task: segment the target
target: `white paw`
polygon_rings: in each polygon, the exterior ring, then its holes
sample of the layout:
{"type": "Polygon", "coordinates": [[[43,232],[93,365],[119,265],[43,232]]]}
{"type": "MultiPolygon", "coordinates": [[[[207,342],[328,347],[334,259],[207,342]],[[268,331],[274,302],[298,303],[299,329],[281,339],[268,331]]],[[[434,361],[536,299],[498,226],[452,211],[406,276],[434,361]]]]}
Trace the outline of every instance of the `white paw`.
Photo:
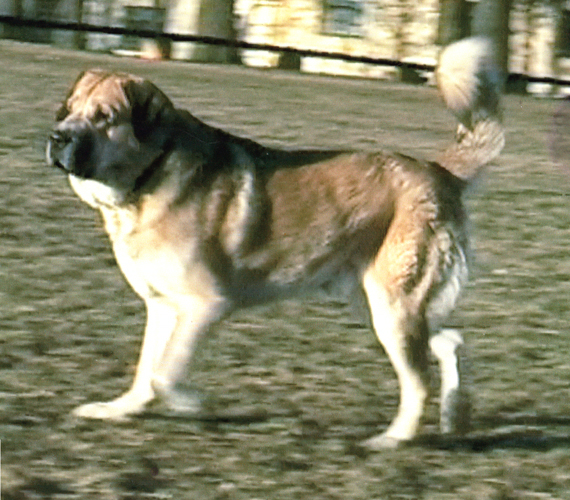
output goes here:
{"type": "Polygon", "coordinates": [[[107,402],[100,402],[92,403],[80,406],[74,409],[72,413],[77,417],[95,419],[120,420],[126,418],[127,416],[139,413],[143,411],[149,398],[136,397],[133,393],[126,393],[126,394],[114,400],[107,402]]]}
{"type": "Polygon", "coordinates": [[[375,450],[376,451],[386,449],[394,449],[399,447],[409,442],[408,440],[401,439],[389,436],[385,433],[376,436],[368,439],[362,442],[362,446],[371,450],[375,450]]]}
{"type": "Polygon", "coordinates": [[[99,402],[82,405],[76,408],[72,411],[72,415],[83,418],[96,419],[121,420],[128,414],[125,409],[116,405],[111,402],[99,402]]]}

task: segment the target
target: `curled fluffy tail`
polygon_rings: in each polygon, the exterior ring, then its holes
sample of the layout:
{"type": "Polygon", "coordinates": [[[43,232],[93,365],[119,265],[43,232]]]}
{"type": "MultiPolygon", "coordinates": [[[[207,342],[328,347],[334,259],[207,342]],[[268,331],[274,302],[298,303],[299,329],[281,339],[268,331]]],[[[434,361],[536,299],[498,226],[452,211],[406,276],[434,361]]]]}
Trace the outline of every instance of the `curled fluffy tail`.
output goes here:
{"type": "Polygon", "coordinates": [[[459,122],[455,143],[450,146],[439,159],[439,163],[456,176],[466,181],[472,179],[482,167],[494,159],[501,151],[505,142],[499,107],[500,92],[502,84],[501,72],[496,65],[491,43],[483,38],[468,38],[454,43],[445,48],[441,55],[436,72],[436,78],[439,90],[447,106],[455,115],[459,122]]]}

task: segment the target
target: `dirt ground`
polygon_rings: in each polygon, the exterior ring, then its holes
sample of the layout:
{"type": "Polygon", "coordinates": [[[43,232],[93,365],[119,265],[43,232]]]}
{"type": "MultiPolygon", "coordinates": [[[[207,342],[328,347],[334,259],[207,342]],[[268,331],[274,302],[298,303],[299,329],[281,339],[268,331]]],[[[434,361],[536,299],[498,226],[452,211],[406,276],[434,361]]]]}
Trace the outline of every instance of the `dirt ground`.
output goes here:
{"type": "Polygon", "coordinates": [[[400,450],[365,453],[358,441],[384,429],[395,413],[398,393],[394,374],[372,333],[356,322],[341,302],[292,301],[236,314],[203,342],[189,379],[208,399],[213,417],[198,421],[169,414],[157,406],[144,415],[121,423],[86,421],[69,416],[77,404],[116,397],[130,385],[144,323],[143,305],[126,284],[116,267],[97,214],[75,198],[62,173],[44,166],[44,143],[59,102],[80,70],[93,66],[126,70],[151,78],[177,103],[208,122],[272,145],[395,150],[432,158],[451,136],[454,122],[438,100],[434,89],[377,81],[343,79],[225,66],[135,61],[1,41],[0,46],[0,418],[2,500],[55,499],[197,499],[206,500],[339,499],[570,499],[570,342],[566,333],[570,325],[570,261],[567,250],[570,239],[570,170],[552,165],[547,137],[558,102],[515,95],[504,99],[508,147],[468,197],[476,257],[471,282],[448,325],[462,328],[470,351],[470,383],[474,396],[473,433],[463,438],[437,439],[437,400],[429,406],[424,439],[400,450]]]}

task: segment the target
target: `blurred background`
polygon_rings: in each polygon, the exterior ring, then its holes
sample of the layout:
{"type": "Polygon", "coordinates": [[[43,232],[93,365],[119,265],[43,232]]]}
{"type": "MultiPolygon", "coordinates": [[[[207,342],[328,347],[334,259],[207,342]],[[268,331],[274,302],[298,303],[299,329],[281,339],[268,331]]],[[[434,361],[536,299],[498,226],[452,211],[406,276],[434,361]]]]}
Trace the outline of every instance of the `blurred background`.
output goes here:
{"type": "Polygon", "coordinates": [[[560,0],[160,0],[0,0],[0,37],[82,49],[156,58],[169,58],[202,62],[235,63],[261,67],[277,67],[307,72],[385,78],[397,78],[419,84],[424,77],[420,69],[434,64],[440,47],[468,35],[488,35],[496,40],[503,68],[511,73],[530,76],[532,80],[518,78],[512,85],[516,90],[543,93],[559,92],[559,88],[549,84],[553,78],[564,78],[570,69],[570,2],[560,0]],[[112,33],[97,33],[93,25],[165,33],[166,37],[150,39],[112,33]],[[215,44],[184,40],[183,35],[198,37],[214,37],[215,44]],[[92,30],[69,29],[70,23],[89,25],[92,30]],[[368,59],[383,59],[385,64],[371,64],[368,59]],[[322,53],[335,53],[338,57],[322,57],[322,53]],[[64,31],[58,23],[67,23],[64,31]],[[259,50],[265,43],[269,50],[259,50]],[[247,47],[254,43],[257,51],[247,47]],[[544,82],[537,77],[549,77],[544,82]],[[289,49],[280,52],[276,47],[289,49]],[[172,33],[179,38],[173,41],[172,33]]]}

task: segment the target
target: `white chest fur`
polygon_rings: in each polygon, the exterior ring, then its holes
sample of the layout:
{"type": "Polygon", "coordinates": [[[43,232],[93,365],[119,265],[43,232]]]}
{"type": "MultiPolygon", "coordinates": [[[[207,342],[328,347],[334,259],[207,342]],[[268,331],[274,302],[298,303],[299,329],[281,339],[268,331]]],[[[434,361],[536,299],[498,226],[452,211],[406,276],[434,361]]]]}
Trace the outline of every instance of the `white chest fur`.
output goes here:
{"type": "Polygon", "coordinates": [[[122,199],[120,191],[95,180],[89,179],[83,179],[72,174],[71,173],[68,177],[71,187],[80,198],[86,203],[92,207],[98,209],[104,206],[116,206],[121,203],[122,199]]]}
{"type": "Polygon", "coordinates": [[[78,196],[92,207],[100,210],[104,220],[106,232],[110,237],[117,262],[126,279],[143,300],[157,294],[171,298],[191,295],[199,296],[216,294],[215,279],[196,253],[196,240],[189,233],[165,231],[163,226],[176,226],[176,221],[170,220],[165,216],[169,211],[170,196],[153,196],[142,202],[139,208],[122,204],[124,200],[119,191],[94,180],[84,179],[69,174],[70,184],[78,196]]]}

